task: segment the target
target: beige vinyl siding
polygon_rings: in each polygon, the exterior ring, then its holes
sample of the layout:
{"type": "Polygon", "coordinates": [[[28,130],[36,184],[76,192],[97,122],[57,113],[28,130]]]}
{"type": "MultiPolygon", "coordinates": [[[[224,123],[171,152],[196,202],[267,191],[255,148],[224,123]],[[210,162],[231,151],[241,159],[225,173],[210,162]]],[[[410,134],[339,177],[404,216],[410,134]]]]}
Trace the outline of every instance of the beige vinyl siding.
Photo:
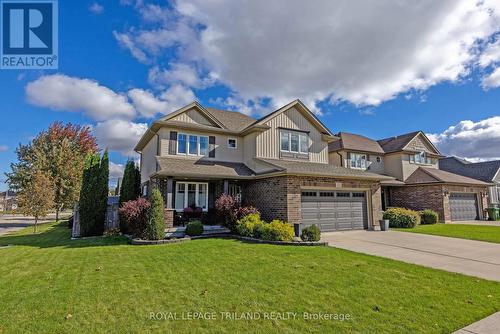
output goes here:
{"type": "Polygon", "coordinates": [[[403,175],[402,158],[403,154],[392,154],[390,155],[386,155],[384,158],[385,173],[396,178],[397,179],[401,181],[403,181],[403,175]]]}
{"type": "Polygon", "coordinates": [[[280,157],[279,144],[279,127],[305,131],[309,131],[309,145],[310,149],[309,158],[311,162],[324,163],[328,163],[328,147],[327,142],[323,141],[321,133],[297,110],[292,108],[267,121],[265,124],[271,128],[257,135],[256,142],[256,156],[264,158],[279,159],[280,157]]]}
{"type": "Polygon", "coordinates": [[[409,143],[408,142],[407,149],[409,150],[420,151],[424,151],[428,153],[432,153],[435,154],[437,153],[429,144],[424,141],[421,135],[420,135],[416,137],[409,143]]]}
{"type": "Polygon", "coordinates": [[[145,182],[149,180],[151,175],[156,172],[156,165],[157,143],[157,137],[153,136],[150,141],[146,145],[142,151],[141,160],[141,183],[145,182]]]}
{"type": "Polygon", "coordinates": [[[173,118],[172,120],[175,121],[193,124],[200,124],[204,125],[213,126],[214,124],[204,116],[194,109],[191,109],[173,118]]]}
{"type": "MultiPolygon", "coordinates": [[[[161,156],[169,156],[169,145],[170,131],[177,131],[178,135],[180,133],[191,134],[201,136],[216,136],[216,150],[215,158],[211,158],[209,160],[238,162],[243,162],[243,158],[244,146],[243,137],[222,135],[190,130],[168,128],[164,127],[158,131],[161,139],[161,156]],[[228,138],[233,138],[237,139],[237,149],[228,148],[228,138]]],[[[195,156],[189,155],[174,155],[172,157],[192,159],[209,159],[208,157],[195,156]]]]}

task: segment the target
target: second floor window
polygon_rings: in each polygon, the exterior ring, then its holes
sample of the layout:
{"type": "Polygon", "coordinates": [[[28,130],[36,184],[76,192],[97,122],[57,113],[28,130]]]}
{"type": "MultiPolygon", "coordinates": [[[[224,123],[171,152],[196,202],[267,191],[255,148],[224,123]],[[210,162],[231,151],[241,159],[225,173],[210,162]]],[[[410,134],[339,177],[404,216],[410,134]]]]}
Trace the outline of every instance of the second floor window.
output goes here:
{"type": "Polygon", "coordinates": [[[307,134],[302,132],[294,131],[282,130],[280,133],[280,150],[286,152],[298,153],[302,153],[307,154],[309,150],[309,138],[307,134]]]}
{"type": "Polygon", "coordinates": [[[422,164],[431,164],[433,163],[433,159],[429,157],[428,157],[426,152],[422,151],[423,152],[415,153],[414,155],[410,155],[410,161],[411,163],[422,164]]]}
{"type": "Polygon", "coordinates": [[[367,169],[367,158],[365,154],[354,153],[350,153],[350,164],[351,168],[367,169]]]}
{"type": "Polygon", "coordinates": [[[184,154],[202,156],[208,155],[208,136],[189,135],[180,133],[177,140],[178,141],[177,146],[177,154],[184,154]]]}

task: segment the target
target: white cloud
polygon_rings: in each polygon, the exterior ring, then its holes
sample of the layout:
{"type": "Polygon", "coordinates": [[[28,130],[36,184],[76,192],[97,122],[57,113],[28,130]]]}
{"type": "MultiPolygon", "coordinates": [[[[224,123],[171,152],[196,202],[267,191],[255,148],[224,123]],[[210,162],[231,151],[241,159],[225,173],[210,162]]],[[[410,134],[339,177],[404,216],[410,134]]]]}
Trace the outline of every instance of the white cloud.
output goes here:
{"type": "Polygon", "coordinates": [[[110,161],[109,164],[109,177],[112,178],[121,178],[123,177],[124,169],[124,165],[122,164],[117,164],[110,161]]]}
{"type": "Polygon", "coordinates": [[[93,129],[93,131],[101,148],[107,148],[111,150],[120,152],[123,156],[135,156],[133,149],[143,135],[148,130],[148,125],[144,123],[136,123],[123,120],[109,120],[107,121],[98,123],[93,129]]]}
{"type": "Polygon", "coordinates": [[[29,102],[35,105],[61,111],[83,112],[92,119],[100,121],[115,118],[122,118],[129,119],[135,116],[135,112],[133,106],[128,102],[127,97],[117,93],[93,80],[76,78],[59,74],[43,76],[36,80],[27,84],[25,90],[29,102]]]}
{"type": "Polygon", "coordinates": [[[168,112],[168,103],[164,101],[158,99],[152,94],[148,91],[141,89],[133,89],[128,92],[128,95],[132,101],[133,104],[138,112],[145,117],[149,118],[161,113],[163,114],[168,112]]]}
{"type": "Polygon", "coordinates": [[[192,90],[181,85],[174,85],[170,87],[160,95],[160,98],[168,103],[168,108],[169,112],[173,111],[182,107],[196,100],[196,96],[192,90]]]}
{"type": "Polygon", "coordinates": [[[497,41],[492,43],[487,46],[481,55],[479,61],[479,65],[482,67],[486,67],[490,65],[495,63],[500,62],[500,37],[497,41]]]}
{"type": "Polygon", "coordinates": [[[152,85],[157,86],[176,84],[181,84],[185,85],[189,87],[199,87],[203,84],[195,68],[185,64],[181,64],[175,63],[170,65],[170,68],[161,70],[160,68],[156,66],[150,69],[148,76],[148,80],[152,85]]]}
{"type": "Polygon", "coordinates": [[[500,67],[497,67],[493,72],[483,78],[482,83],[483,88],[487,90],[488,89],[500,87],[500,67]]]}
{"type": "Polygon", "coordinates": [[[94,14],[98,15],[102,13],[104,11],[104,7],[98,3],[96,2],[95,2],[90,6],[89,7],[89,11],[90,11],[94,14]]]}
{"type": "MultiPolygon", "coordinates": [[[[471,66],[478,63],[481,52],[477,45],[486,41],[500,28],[500,3],[496,0],[473,1],[469,0],[454,0],[406,2],[386,0],[368,2],[347,0],[315,2],[314,5],[300,0],[266,1],[262,0],[230,1],[178,0],[170,11],[160,14],[170,18],[176,17],[177,22],[156,20],[160,24],[149,30],[131,30],[125,34],[132,46],[152,58],[161,57],[162,51],[175,52],[179,63],[196,63],[199,69],[211,74],[228,87],[243,101],[271,98],[274,105],[300,98],[314,107],[318,101],[327,100],[333,103],[343,99],[359,105],[377,105],[402,93],[413,90],[422,91],[433,85],[445,81],[456,82],[467,76],[471,66]]],[[[174,80],[171,73],[166,81],[174,80]]]]}
{"type": "Polygon", "coordinates": [[[8,150],[8,146],[4,145],[0,145],[0,152],[6,152],[8,150]]]}
{"type": "Polygon", "coordinates": [[[113,30],[113,34],[115,38],[118,42],[121,47],[129,50],[133,56],[134,57],[142,63],[146,63],[146,65],[149,61],[147,55],[138,47],[134,43],[129,35],[123,33],[119,33],[113,30]]]}
{"type": "Polygon", "coordinates": [[[441,152],[446,155],[453,155],[466,158],[477,161],[498,158],[500,155],[499,146],[500,148],[500,115],[476,122],[469,120],[462,121],[439,134],[430,134],[429,137],[437,146],[441,152]]]}

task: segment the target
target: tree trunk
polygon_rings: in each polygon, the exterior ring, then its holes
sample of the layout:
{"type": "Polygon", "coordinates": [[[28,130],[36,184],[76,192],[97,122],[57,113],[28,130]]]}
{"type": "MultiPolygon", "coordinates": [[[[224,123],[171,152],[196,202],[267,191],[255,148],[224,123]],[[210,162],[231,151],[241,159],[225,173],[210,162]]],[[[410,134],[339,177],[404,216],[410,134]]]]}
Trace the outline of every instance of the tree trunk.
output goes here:
{"type": "Polygon", "coordinates": [[[37,226],[38,218],[36,215],[35,217],[34,232],[35,233],[37,233],[37,226]]]}
{"type": "Polygon", "coordinates": [[[56,208],[56,223],[59,222],[59,210],[60,210],[58,205],[56,208]]]}

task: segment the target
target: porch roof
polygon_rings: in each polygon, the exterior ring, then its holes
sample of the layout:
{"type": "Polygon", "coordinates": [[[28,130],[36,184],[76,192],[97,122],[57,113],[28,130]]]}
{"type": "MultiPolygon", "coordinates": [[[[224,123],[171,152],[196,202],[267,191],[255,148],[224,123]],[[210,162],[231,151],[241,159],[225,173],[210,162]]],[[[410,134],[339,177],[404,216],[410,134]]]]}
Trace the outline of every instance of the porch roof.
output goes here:
{"type": "Polygon", "coordinates": [[[392,180],[395,178],[387,176],[364,171],[363,170],[353,169],[328,164],[297,161],[284,160],[257,158],[254,159],[268,164],[274,167],[277,172],[284,172],[288,174],[310,175],[317,176],[360,179],[383,180],[392,180]]]}
{"type": "Polygon", "coordinates": [[[215,178],[248,178],[255,175],[255,173],[243,163],[215,161],[188,159],[183,159],[168,157],[156,157],[159,169],[155,174],[157,176],[175,176],[192,177],[215,178]]]}
{"type": "Polygon", "coordinates": [[[475,179],[452,173],[445,171],[433,168],[423,167],[419,167],[414,173],[409,176],[405,183],[409,185],[421,184],[438,183],[463,184],[467,185],[488,186],[493,185],[490,183],[488,183],[475,179]]]}

